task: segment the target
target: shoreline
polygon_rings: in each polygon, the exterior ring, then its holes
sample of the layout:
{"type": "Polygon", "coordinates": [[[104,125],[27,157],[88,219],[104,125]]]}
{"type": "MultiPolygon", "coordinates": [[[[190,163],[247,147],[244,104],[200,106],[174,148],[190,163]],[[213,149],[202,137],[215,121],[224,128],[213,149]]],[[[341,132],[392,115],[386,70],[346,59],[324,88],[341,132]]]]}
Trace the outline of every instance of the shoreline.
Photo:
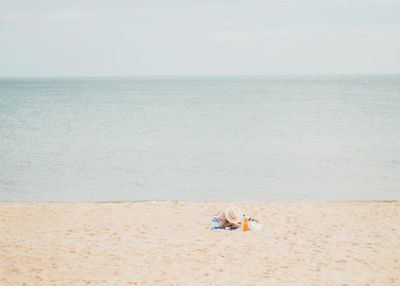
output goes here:
{"type": "Polygon", "coordinates": [[[256,232],[222,232],[210,230],[211,216],[227,202],[146,201],[142,202],[0,202],[0,285],[155,285],[346,285],[399,285],[400,278],[400,201],[388,202],[365,201],[359,202],[235,202],[249,215],[258,219],[263,226],[263,230],[256,232]]]}
{"type": "Polygon", "coordinates": [[[259,200],[251,201],[204,201],[174,200],[139,200],[103,201],[45,201],[23,201],[25,200],[17,201],[6,201],[8,200],[1,201],[0,199],[0,204],[11,204],[15,203],[28,204],[78,204],[107,204],[134,203],[132,204],[141,203],[190,203],[197,204],[195,203],[226,204],[297,204],[324,204],[359,203],[400,203],[400,200],[395,199],[391,200],[329,200],[323,201],[325,200],[308,201],[296,200],[292,201],[288,200],[275,200],[257,201],[259,200]]]}

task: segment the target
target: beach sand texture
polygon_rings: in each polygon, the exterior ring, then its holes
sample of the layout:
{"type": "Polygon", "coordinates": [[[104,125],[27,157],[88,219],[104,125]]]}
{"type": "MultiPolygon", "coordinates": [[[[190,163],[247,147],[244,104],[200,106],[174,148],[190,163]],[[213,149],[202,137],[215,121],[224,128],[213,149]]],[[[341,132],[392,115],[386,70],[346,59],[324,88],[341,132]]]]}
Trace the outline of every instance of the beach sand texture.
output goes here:
{"type": "Polygon", "coordinates": [[[217,203],[157,202],[140,202],[136,203],[0,203],[0,285],[400,285],[400,202],[299,203],[247,203],[239,204],[248,215],[257,217],[264,226],[261,232],[219,232],[210,230],[210,218],[223,204],[217,203]]]}

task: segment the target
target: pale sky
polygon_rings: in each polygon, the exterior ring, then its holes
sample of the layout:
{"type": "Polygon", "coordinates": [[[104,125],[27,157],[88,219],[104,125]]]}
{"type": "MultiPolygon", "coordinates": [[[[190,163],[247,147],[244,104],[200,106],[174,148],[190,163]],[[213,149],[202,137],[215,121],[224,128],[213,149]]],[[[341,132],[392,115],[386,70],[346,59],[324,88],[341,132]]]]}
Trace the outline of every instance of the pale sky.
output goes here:
{"type": "Polygon", "coordinates": [[[338,0],[334,1],[312,0],[204,0],[200,1],[180,0],[109,1],[71,0],[67,1],[47,0],[0,0],[0,77],[25,76],[121,76],[159,75],[300,74],[360,73],[362,74],[400,73],[400,0],[338,0]]]}

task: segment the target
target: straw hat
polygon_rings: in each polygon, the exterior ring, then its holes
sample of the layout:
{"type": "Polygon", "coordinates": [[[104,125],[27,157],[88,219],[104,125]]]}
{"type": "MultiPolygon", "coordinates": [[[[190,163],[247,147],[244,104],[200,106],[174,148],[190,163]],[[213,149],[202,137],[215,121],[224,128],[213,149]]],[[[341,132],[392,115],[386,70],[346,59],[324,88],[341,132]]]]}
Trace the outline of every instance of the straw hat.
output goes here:
{"type": "Polygon", "coordinates": [[[224,211],[224,215],[227,221],[234,224],[237,224],[242,221],[243,217],[243,213],[242,212],[238,207],[231,205],[227,207],[226,207],[224,211]]]}

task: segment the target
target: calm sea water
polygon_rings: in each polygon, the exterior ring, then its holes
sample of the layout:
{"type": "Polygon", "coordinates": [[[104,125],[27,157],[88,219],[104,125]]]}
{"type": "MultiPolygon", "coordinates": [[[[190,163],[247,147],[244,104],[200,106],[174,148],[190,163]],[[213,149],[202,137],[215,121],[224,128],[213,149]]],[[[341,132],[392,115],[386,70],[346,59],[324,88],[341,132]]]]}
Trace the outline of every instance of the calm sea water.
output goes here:
{"type": "Polygon", "coordinates": [[[400,200],[400,76],[369,76],[369,84],[365,85],[363,76],[307,77],[230,77],[59,79],[0,79],[0,201],[105,201],[140,200],[290,200],[400,200]]]}

